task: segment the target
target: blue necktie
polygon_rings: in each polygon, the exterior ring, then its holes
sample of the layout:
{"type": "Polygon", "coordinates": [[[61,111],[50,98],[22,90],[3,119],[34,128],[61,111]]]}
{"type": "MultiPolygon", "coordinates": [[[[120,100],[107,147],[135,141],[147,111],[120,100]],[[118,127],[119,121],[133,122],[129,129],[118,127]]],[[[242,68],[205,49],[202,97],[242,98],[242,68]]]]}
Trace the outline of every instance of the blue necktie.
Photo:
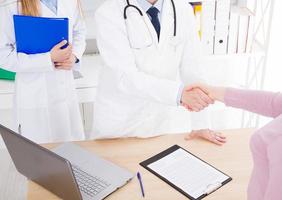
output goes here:
{"type": "Polygon", "coordinates": [[[42,3],[47,7],[55,14],[57,14],[57,0],[41,0],[42,3]]]}
{"type": "Polygon", "coordinates": [[[159,11],[156,7],[152,6],[151,8],[147,10],[147,12],[150,16],[151,17],[151,21],[155,29],[158,36],[158,40],[159,39],[161,27],[160,26],[160,22],[158,16],[159,11]]]}

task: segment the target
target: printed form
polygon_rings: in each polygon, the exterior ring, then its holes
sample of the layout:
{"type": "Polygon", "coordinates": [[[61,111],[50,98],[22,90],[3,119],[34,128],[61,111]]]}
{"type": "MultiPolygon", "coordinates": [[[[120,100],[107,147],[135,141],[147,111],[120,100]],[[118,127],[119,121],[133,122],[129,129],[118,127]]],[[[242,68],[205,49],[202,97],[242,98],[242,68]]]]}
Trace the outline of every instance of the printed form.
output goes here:
{"type": "Polygon", "coordinates": [[[157,173],[161,176],[166,179],[180,189],[191,196],[196,199],[204,194],[208,194],[215,189],[220,187],[224,181],[226,181],[229,177],[206,163],[197,158],[191,154],[182,149],[178,149],[170,154],[155,162],[148,165],[149,168],[157,173]]]}

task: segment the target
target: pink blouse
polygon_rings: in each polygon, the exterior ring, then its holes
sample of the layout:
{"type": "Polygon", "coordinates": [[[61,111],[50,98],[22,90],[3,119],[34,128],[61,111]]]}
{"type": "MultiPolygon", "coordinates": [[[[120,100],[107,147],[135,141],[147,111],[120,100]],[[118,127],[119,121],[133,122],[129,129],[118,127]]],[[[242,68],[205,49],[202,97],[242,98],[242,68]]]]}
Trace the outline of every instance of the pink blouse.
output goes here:
{"type": "Polygon", "coordinates": [[[224,101],[227,106],[230,106],[246,110],[266,116],[270,117],[275,118],[282,114],[282,93],[277,93],[261,91],[247,90],[235,89],[231,88],[227,88],[224,101]]]}

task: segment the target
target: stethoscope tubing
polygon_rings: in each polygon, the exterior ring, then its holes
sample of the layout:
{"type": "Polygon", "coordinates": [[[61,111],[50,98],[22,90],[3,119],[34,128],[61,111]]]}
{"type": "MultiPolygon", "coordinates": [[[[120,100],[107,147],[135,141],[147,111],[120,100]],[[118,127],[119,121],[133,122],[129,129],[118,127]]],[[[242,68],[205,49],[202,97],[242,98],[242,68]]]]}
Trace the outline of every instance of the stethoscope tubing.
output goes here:
{"type": "MultiPolygon", "coordinates": [[[[131,8],[129,7],[136,9],[140,15],[141,16],[143,17],[143,13],[142,12],[137,6],[130,4],[129,0],[126,0],[127,4],[124,9],[124,13],[123,13],[125,21],[127,18],[127,12],[128,8],[131,8]]],[[[171,0],[172,5],[173,9],[174,21],[174,31],[173,36],[176,37],[177,33],[177,20],[176,7],[174,1],[175,0],[171,0]]]]}

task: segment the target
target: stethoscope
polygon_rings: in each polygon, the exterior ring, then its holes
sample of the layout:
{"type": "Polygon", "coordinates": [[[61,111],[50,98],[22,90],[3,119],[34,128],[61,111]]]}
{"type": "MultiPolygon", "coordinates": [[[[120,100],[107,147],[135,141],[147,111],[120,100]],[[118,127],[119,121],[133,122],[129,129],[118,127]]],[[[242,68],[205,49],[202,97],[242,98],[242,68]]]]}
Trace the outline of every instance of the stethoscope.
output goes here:
{"type": "MultiPolygon", "coordinates": [[[[124,18],[124,20],[127,20],[128,17],[127,14],[128,9],[131,8],[136,9],[134,10],[138,11],[139,15],[142,17],[144,17],[142,12],[141,9],[140,10],[137,6],[130,4],[129,0],[126,0],[127,4],[124,9],[124,14],[123,12],[124,18]]],[[[177,20],[176,9],[175,5],[174,0],[171,0],[172,7],[173,9],[174,25],[173,37],[176,38],[177,32],[177,20]]]]}

